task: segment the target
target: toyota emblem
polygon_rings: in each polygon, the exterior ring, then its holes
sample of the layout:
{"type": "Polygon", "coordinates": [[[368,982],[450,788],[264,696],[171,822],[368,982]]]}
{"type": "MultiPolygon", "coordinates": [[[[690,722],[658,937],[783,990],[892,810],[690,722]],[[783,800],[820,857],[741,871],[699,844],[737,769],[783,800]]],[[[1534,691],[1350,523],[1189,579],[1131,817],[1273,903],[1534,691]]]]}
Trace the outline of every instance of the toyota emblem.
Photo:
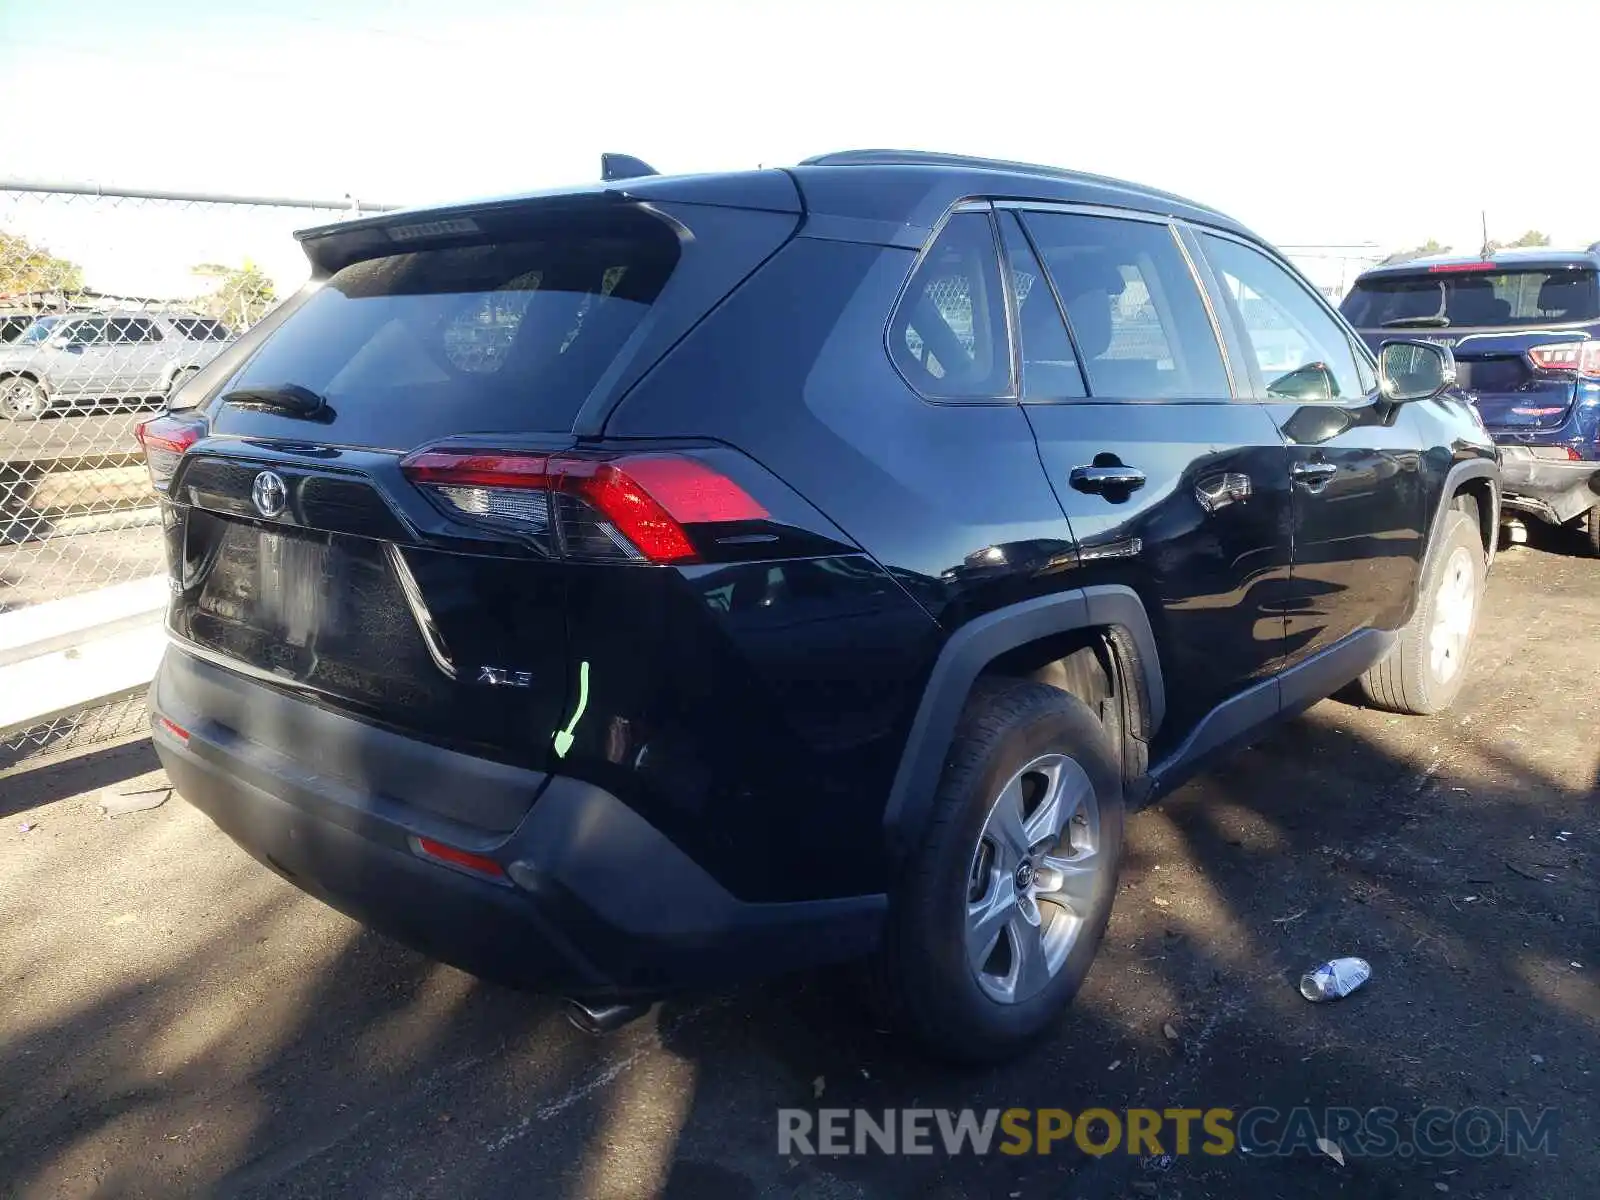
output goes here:
{"type": "Polygon", "coordinates": [[[269,469],[257,474],[252,485],[252,499],[255,507],[262,516],[270,518],[275,517],[282,513],[286,505],[288,494],[286,485],[281,476],[269,469]]]}

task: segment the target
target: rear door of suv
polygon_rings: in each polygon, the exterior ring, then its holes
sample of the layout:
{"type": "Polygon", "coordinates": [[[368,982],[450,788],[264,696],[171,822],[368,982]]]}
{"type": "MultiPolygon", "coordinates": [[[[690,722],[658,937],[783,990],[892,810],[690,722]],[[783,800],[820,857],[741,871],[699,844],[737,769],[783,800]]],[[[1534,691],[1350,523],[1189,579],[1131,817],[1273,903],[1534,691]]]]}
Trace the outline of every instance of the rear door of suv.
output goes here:
{"type": "Polygon", "coordinates": [[[163,370],[170,351],[162,331],[155,319],[141,316],[109,318],[108,335],[110,346],[107,361],[108,376],[102,383],[103,389],[109,392],[134,396],[153,394],[159,391],[163,380],[163,370]]]}
{"type": "Polygon", "coordinates": [[[1293,497],[1293,578],[1286,630],[1288,663],[1297,662],[1364,628],[1397,629],[1408,617],[1425,548],[1426,499],[1416,414],[1409,406],[1386,406],[1379,398],[1375,366],[1317,294],[1263,248],[1223,232],[1193,229],[1187,233],[1212,278],[1217,304],[1238,332],[1251,394],[1271,416],[1288,443],[1293,497]]]}
{"type": "MultiPolygon", "coordinates": [[[[1046,472],[1077,539],[1082,583],[1126,583],[1140,593],[1156,627],[1167,684],[1168,713],[1156,753],[1175,745],[1212,707],[1270,677],[1283,658],[1284,628],[1280,608],[1290,569],[1288,453],[1270,418],[1257,405],[1237,402],[1219,332],[1177,229],[1166,218],[1118,212],[1018,207],[999,212],[1012,274],[1024,362],[1024,401],[1046,472]]],[[[1254,720],[1276,712],[1276,693],[1264,688],[1254,720]]]]}

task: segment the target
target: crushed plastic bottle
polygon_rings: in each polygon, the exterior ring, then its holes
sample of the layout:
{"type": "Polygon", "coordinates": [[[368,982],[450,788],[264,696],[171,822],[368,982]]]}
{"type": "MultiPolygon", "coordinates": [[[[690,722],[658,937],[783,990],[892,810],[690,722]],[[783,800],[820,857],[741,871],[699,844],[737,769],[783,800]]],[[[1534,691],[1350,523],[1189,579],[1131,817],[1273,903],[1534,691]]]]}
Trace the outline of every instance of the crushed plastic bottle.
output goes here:
{"type": "Polygon", "coordinates": [[[1342,957],[1325,962],[1304,974],[1300,981],[1300,993],[1308,1000],[1316,1002],[1343,998],[1364,985],[1372,975],[1371,965],[1365,960],[1355,957],[1342,957]]]}

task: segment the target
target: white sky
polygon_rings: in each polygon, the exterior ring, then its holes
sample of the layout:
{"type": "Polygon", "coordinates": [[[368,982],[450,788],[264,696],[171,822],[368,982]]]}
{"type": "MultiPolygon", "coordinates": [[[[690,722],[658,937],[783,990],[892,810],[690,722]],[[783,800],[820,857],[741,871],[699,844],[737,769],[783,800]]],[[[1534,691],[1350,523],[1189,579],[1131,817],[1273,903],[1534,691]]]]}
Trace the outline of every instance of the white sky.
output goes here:
{"type": "MultiPolygon", "coordinates": [[[[1597,72],[1581,66],[1600,46],[1600,0],[1524,0],[1514,6],[1419,0],[1205,0],[969,0],[965,3],[590,0],[585,4],[388,0],[74,0],[69,4],[0,0],[0,176],[188,190],[421,202],[594,179],[601,150],[628,151],[669,172],[784,164],[827,150],[871,146],[937,149],[1038,161],[1119,176],[1174,190],[1227,211],[1278,243],[1414,245],[1429,237],[1474,251],[1484,208],[1491,236],[1507,240],[1534,226],[1573,246],[1600,239],[1600,163],[1588,129],[1597,72]]],[[[240,256],[244,235],[183,224],[87,223],[42,205],[9,218],[33,220],[54,249],[86,262],[94,285],[125,287],[184,274],[173,262],[240,256]]],[[[299,254],[279,231],[318,220],[314,214],[275,218],[270,234],[250,233],[251,252],[277,273],[294,272],[299,254]]]]}

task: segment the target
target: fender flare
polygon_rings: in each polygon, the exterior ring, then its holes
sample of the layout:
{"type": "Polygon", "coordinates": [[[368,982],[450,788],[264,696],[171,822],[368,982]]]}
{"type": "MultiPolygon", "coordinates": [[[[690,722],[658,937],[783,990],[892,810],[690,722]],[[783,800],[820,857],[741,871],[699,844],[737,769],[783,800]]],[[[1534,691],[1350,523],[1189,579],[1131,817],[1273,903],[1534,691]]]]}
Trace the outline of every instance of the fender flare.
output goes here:
{"type": "Polygon", "coordinates": [[[931,671],[898,764],[885,809],[884,830],[892,858],[899,862],[917,842],[939,783],[945,760],[969,692],[985,666],[1003,653],[1042,638],[1082,629],[1107,628],[1131,645],[1137,682],[1141,685],[1146,738],[1153,737],[1165,713],[1165,693],[1155,635],[1143,603],[1132,588],[1121,585],[1098,585],[1050,594],[983,614],[955,630],[944,644],[931,671]]]}
{"type": "Polygon", "coordinates": [[[1450,501],[1465,481],[1482,478],[1489,480],[1491,485],[1493,511],[1487,514],[1491,537],[1487,554],[1491,562],[1494,554],[1494,538],[1499,526],[1499,515],[1501,496],[1497,461],[1487,458],[1474,458],[1457,462],[1446,472],[1439,495],[1439,500],[1431,519],[1427,543],[1418,578],[1421,582],[1430,578],[1434,557],[1441,542],[1445,523],[1453,507],[1450,501]]]}

